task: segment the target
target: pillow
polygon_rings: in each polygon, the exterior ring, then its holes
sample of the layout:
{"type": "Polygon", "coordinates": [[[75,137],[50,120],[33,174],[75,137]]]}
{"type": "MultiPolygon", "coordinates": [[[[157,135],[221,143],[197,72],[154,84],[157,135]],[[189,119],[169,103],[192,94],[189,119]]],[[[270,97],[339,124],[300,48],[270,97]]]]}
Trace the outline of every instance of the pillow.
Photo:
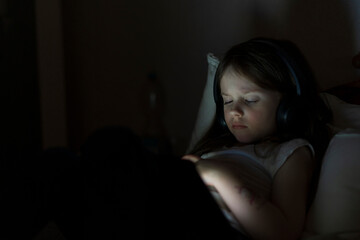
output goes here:
{"type": "Polygon", "coordinates": [[[324,101],[331,110],[333,113],[333,120],[332,124],[338,131],[341,130],[348,128],[360,129],[360,105],[352,104],[350,104],[346,102],[341,100],[337,97],[333,95],[326,93],[321,93],[321,97],[322,97],[324,101]]]}
{"type": "Polygon", "coordinates": [[[332,95],[336,96],[342,100],[348,103],[360,105],[360,77],[358,80],[352,81],[351,82],[336,86],[326,90],[326,92],[332,95]]]}
{"type": "Polygon", "coordinates": [[[360,151],[360,130],[348,129],[342,131],[335,135],[331,141],[324,157],[320,173],[318,187],[314,200],[309,210],[306,225],[306,232],[320,235],[337,233],[354,232],[360,233],[360,151]]]}
{"type": "Polygon", "coordinates": [[[208,53],[207,56],[208,66],[208,70],[207,79],[204,90],[197,117],[188,149],[189,152],[194,146],[204,135],[207,131],[211,125],[213,121],[215,116],[216,108],[215,102],[213,96],[213,86],[216,70],[220,60],[211,53],[208,53]]]}

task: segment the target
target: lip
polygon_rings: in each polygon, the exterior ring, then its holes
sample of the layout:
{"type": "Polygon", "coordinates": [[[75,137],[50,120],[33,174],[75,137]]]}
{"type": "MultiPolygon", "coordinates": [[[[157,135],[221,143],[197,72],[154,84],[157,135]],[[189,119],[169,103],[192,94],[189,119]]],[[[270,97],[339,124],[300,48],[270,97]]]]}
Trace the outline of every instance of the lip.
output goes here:
{"type": "Polygon", "coordinates": [[[242,129],[247,128],[247,126],[240,124],[233,124],[232,127],[234,129],[242,129]]]}

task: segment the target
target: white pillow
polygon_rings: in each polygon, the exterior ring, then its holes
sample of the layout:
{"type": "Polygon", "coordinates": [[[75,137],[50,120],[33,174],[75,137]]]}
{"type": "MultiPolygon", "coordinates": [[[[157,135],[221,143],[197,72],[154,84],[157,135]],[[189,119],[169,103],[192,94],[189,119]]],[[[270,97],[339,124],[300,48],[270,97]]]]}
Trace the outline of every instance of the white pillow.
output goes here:
{"type": "Polygon", "coordinates": [[[334,136],[330,143],[323,160],[318,186],[315,198],[310,208],[307,219],[306,226],[306,232],[318,235],[351,232],[360,232],[360,130],[348,129],[340,132],[334,136]]]}
{"type": "Polygon", "coordinates": [[[213,121],[215,116],[216,108],[215,102],[213,96],[213,86],[216,70],[220,60],[211,53],[208,53],[207,56],[208,66],[208,70],[207,79],[204,90],[197,117],[188,149],[189,152],[194,146],[203,136],[209,128],[213,121]]]}
{"type": "Polygon", "coordinates": [[[330,108],[333,113],[333,123],[332,121],[333,126],[337,128],[337,130],[342,130],[348,128],[360,129],[360,105],[352,104],[347,103],[341,100],[337,97],[333,95],[326,93],[322,93],[321,96],[326,104],[330,108]]]}

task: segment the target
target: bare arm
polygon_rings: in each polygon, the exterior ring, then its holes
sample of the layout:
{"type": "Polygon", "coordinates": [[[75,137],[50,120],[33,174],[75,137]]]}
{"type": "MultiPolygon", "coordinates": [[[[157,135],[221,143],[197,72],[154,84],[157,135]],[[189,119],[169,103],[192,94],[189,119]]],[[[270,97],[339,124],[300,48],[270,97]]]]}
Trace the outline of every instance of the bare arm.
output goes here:
{"type": "Polygon", "coordinates": [[[199,172],[206,184],[214,186],[218,191],[237,219],[250,235],[255,239],[298,239],[302,232],[305,219],[307,198],[313,169],[312,155],[307,147],[303,147],[296,150],[279,170],[273,181],[272,194],[271,199],[265,199],[255,193],[242,184],[241,178],[236,173],[236,167],[235,163],[216,160],[203,160],[197,161],[197,168],[199,172]]]}

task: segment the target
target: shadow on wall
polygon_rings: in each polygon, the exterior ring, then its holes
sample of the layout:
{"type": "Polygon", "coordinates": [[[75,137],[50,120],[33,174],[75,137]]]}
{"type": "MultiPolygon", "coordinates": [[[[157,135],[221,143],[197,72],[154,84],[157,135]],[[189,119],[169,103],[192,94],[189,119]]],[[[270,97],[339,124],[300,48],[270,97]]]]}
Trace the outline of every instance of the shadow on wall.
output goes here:
{"type": "Polygon", "coordinates": [[[306,0],[289,1],[287,8],[283,10],[283,16],[279,19],[269,19],[269,17],[258,10],[254,13],[253,30],[253,36],[262,35],[289,39],[296,43],[303,52],[313,69],[319,83],[320,91],[355,80],[355,71],[351,64],[352,58],[356,53],[354,42],[355,36],[350,13],[350,6],[346,1],[330,0],[320,0],[316,1],[306,0]]]}

